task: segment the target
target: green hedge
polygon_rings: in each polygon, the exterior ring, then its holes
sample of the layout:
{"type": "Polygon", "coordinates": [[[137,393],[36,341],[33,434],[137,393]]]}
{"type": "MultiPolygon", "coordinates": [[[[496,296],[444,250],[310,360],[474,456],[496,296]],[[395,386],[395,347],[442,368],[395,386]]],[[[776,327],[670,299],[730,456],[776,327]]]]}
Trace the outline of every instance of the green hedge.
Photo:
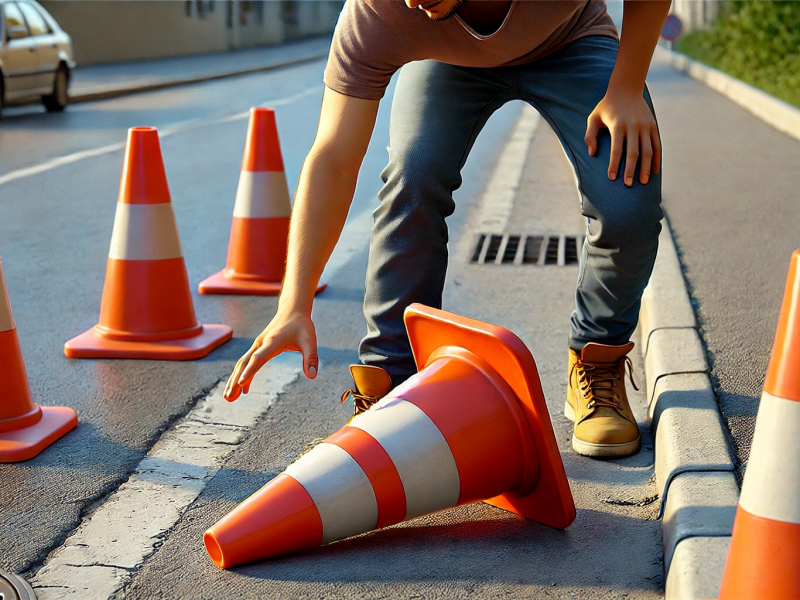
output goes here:
{"type": "Polygon", "coordinates": [[[749,0],[726,3],[720,16],[710,31],[693,32],[681,38],[676,45],[676,49],[800,107],[800,0],[749,0]]]}

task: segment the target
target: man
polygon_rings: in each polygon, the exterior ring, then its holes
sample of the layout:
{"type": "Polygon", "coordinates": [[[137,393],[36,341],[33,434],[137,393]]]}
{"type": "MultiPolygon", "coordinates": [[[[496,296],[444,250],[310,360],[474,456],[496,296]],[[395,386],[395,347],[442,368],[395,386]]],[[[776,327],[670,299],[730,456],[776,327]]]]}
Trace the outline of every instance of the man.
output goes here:
{"type": "Polygon", "coordinates": [[[508,100],[520,99],[531,103],[553,127],[575,169],[588,228],[571,322],[569,385],[565,414],[575,421],[573,448],[588,456],[625,456],[639,451],[641,438],[626,397],[624,378],[642,294],[654,264],[660,227],[660,138],[644,80],[670,0],[625,0],[621,40],[601,1],[580,0],[348,0],[336,29],[325,75],[325,89],[317,135],[300,175],[291,223],[286,274],[277,313],[236,366],[224,393],[231,401],[247,391],[253,376],[266,361],[288,349],[302,352],[306,377],[315,378],[318,365],[315,330],[310,317],[315,288],[342,230],[374,125],[380,99],[393,73],[402,66],[392,105],[389,157],[373,229],[364,303],[368,332],[360,346],[361,365],[350,367],[356,386],[344,394],[353,398],[357,415],[416,371],[402,320],[403,310],[413,301],[440,308],[447,263],[447,218],[455,209],[451,193],[461,184],[460,172],[475,139],[491,114],[508,100]]]}

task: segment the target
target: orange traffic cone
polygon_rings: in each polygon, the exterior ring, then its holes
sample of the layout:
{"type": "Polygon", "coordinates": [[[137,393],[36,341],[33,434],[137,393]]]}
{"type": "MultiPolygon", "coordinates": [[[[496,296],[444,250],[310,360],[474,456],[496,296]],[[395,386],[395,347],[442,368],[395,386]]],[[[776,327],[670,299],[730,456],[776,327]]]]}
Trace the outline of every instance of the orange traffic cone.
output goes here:
{"type": "Polygon", "coordinates": [[[800,360],[800,249],[793,254],[777,332],[768,368],[765,386],[758,412],[756,427],[735,519],[730,548],[719,595],[719,599],[800,599],[800,476],[800,360]]]}
{"type": "Polygon", "coordinates": [[[64,407],[39,406],[32,401],[26,370],[12,313],[1,263],[0,264],[0,463],[24,461],[37,455],[77,425],[77,414],[72,408],[64,407]]]}
{"type": "Polygon", "coordinates": [[[71,358],[97,358],[101,357],[182,360],[201,358],[232,337],[232,329],[225,325],[201,325],[196,321],[187,274],[163,164],[157,129],[137,126],[129,130],[119,195],[109,254],[99,322],[94,328],[67,342],[64,349],[65,355],[71,358]]]}
{"type": "MultiPolygon", "coordinates": [[[[290,214],[291,210],[289,194],[280,147],[274,110],[256,107],[251,109],[241,173],[235,203],[226,265],[225,269],[201,282],[199,286],[200,294],[279,295],[285,267],[290,214]]],[[[323,284],[317,288],[317,293],[327,287],[323,284]]]]}
{"type": "Polygon", "coordinates": [[[568,526],[575,519],[575,510],[532,355],[517,337],[506,329],[414,304],[406,310],[405,321],[420,372],[298,460],[207,531],[203,539],[212,561],[224,568],[324,544],[437,511],[482,500],[558,529],[568,526]]]}

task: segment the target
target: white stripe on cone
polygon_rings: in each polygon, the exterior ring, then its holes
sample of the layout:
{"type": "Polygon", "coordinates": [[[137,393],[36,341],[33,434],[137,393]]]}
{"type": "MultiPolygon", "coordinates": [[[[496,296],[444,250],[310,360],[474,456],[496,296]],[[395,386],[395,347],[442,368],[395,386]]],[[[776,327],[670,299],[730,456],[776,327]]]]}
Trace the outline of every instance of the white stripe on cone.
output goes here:
{"type": "Polygon", "coordinates": [[[15,328],[15,324],[9,298],[7,292],[7,288],[2,267],[2,263],[0,263],[0,332],[9,331],[15,328]]]}
{"type": "Polygon", "coordinates": [[[456,506],[460,493],[460,481],[456,464],[446,440],[440,431],[427,415],[413,403],[397,398],[387,398],[368,411],[361,414],[351,421],[349,425],[363,430],[375,438],[388,454],[397,469],[406,493],[407,519],[456,506]]]}
{"type": "Polygon", "coordinates": [[[276,172],[265,171],[259,172],[241,171],[237,192],[233,216],[241,218],[266,218],[289,217],[291,210],[288,187],[284,171],[276,172]]]}
{"type": "Polygon", "coordinates": [[[320,515],[323,528],[323,544],[376,529],[378,515],[377,502],[371,483],[357,462],[343,449],[333,444],[321,443],[286,469],[285,473],[298,481],[310,495],[320,515]]]}
{"type": "Polygon", "coordinates": [[[148,204],[136,204],[118,203],[115,217],[109,254],[109,258],[123,260],[157,260],[179,258],[183,256],[176,222],[171,203],[148,204]]]}
{"type": "Polygon", "coordinates": [[[800,402],[773,396],[765,392],[762,397],[757,416],[757,423],[742,488],[739,505],[751,515],[779,521],[800,524],[800,463],[798,459],[800,455],[800,402]]]}

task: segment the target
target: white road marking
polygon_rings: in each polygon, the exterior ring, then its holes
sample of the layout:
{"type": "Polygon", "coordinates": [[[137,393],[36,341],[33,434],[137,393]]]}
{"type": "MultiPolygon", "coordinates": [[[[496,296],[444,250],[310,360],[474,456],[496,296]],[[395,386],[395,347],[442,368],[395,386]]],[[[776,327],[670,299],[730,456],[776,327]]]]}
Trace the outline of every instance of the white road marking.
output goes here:
{"type": "Polygon", "coordinates": [[[508,140],[505,145],[483,193],[479,201],[480,213],[474,221],[477,231],[484,233],[504,233],[510,219],[530,146],[535,132],[541,121],[541,117],[535,109],[526,104],[521,113],[508,140]]]}
{"type": "MultiPolygon", "coordinates": [[[[232,404],[222,399],[223,381],[188,414],[162,436],[124,484],[90,515],[86,517],[72,536],[60,547],[53,551],[31,582],[40,600],[59,600],[63,598],[110,598],[131,581],[137,569],[159,548],[166,533],[177,523],[227,458],[244,440],[248,431],[281,393],[303,372],[296,357],[286,353],[277,357],[264,366],[254,380],[249,393],[232,404]]],[[[349,221],[324,273],[331,278],[368,244],[372,219],[371,210],[366,210],[349,221]]]]}
{"type": "MultiPolygon", "coordinates": [[[[29,177],[89,158],[124,150],[126,142],[120,142],[93,149],[80,151],[51,159],[41,164],[12,171],[0,176],[0,186],[21,179],[29,177]]],[[[232,122],[249,118],[249,110],[217,118],[190,120],[159,127],[159,134],[160,138],[205,127],[232,122]]],[[[311,95],[318,93],[322,90],[322,86],[316,85],[293,95],[268,101],[260,105],[271,108],[288,105],[311,95]]]]}

